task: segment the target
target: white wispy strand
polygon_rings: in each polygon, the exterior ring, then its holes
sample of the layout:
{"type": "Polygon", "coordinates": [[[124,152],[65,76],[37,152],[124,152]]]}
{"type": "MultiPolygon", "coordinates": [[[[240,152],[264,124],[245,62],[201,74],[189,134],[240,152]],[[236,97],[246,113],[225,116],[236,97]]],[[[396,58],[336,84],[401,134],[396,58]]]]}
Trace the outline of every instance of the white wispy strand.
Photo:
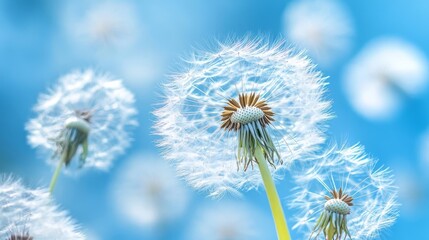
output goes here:
{"type": "Polygon", "coordinates": [[[188,230],[186,239],[193,240],[198,240],[202,239],[207,240],[245,240],[270,239],[266,225],[267,221],[264,216],[259,214],[257,210],[253,207],[240,202],[220,202],[218,203],[204,206],[198,210],[188,230]]]}
{"type": "Polygon", "coordinates": [[[81,240],[86,239],[83,234],[79,232],[79,229],[73,220],[68,216],[66,212],[60,210],[53,201],[48,191],[44,189],[30,189],[23,186],[20,180],[16,180],[10,177],[1,176],[0,179],[0,239],[9,239],[12,235],[27,234],[36,240],[51,240],[55,239],[70,240],[81,240]]]}
{"type": "Polygon", "coordinates": [[[230,98],[238,99],[238,94],[254,92],[261,95],[261,99],[265,99],[275,114],[275,122],[267,128],[282,158],[286,165],[277,164],[276,169],[271,169],[275,179],[281,177],[281,170],[294,160],[299,160],[307,153],[316,149],[324,140],[323,130],[325,121],[330,118],[329,110],[330,104],[322,99],[326,79],[302,53],[296,53],[282,41],[271,43],[263,39],[253,39],[249,37],[224,43],[218,43],[214,50],[197,53],[191,57],[182,73],[175,75],[164,87],[165,99],[162,107],[155,111],[157,118],[154,131],[162,137],[158,144],[164,149],[164,156],[176,166],[178,173],[182,176],[195,188],[208,191],[211,196],[220,196],[225,193],[240,194],[240,190],[249,190],[261,186],[261,178],[258,169],[237,170],[236,156],[237,152],[237,132],[228,132],[221,128],[221,113],[230,98]]]}
{"type": "Polygon", "coordinates": [[[139,154],[130,158],[119,173],[112,187],[112,196],[119,213],[130,222],[143,227],[152,228],[156,228],[169,223],[180,218],[184,213],[187,207],[189,200],[189,194],[183,183],[175,176],[174,172],[162,158],[149,154],[139,154]]]}
{"type": "Polygon", "coordinates": [[[354,58],[346,69],[345,76],[345,90],[351,104],[359,114],[371,119],[382,119],[390,117],[400,108],[402,98],[415,95],[424,90],[428,80],[428,63],[427,59],[421,51],[414,46],[400,39],[392,38],[381,38],[372,41],[364,47],[358,55],[354,58]]]}
{"type": "Polygon", "coordinates": [[[295,44],[307,50],[311,56],[315,58],[316,62],[324,65],[328,65],[333,61],[342,56],[349,48],[351,44],[351,38],[353,34],[353,29],[349,15],[340,2],[333,0],[302,0],[295,1],[286,8],[283,19],[284,23],[284,34],[295,44]]]}
{"type": "Polygon", "coordinates": [[[38,102],[34,108],[37,116],[29,121],[26,126],[28,133],[28,141],[31,146],[39,149],[46,153],[45,158],[50,165],[55,166],[58,164],[59,156],[52,157],[58,153],[58,139],[65,127],[65,122],[70,118],[75,116],[77,111],[91,111],[91,117],[89,123],[90,128],[89,139],[89,150],[83,167],[103,169],[108,169],[115,157],[123,152],[129,144],[131,140],[130,135],[127,130],[130,126],[138,124],[134,118],[137,112],[134,106],[134,95],[124,87],[121,80],[112,78],[106,74],[98,74],[91,70],[87,70],[82,72],[78,71],[68,74],[60,78],[58,84],[47,93],[40,95],[38,102]]]}
{"type": "MultiPolygon", "coordinates": [[[[376,166],[378,162],[364,154],[364,148],[358,144],[347,148],[334,146],[322,154],[319,158],[313,159],[303,165],[303,171],[295,171],[294,178],[298,186],[292,190],[294,193],[289,202],[290,208],[296,210],[297,213],[293,219],[293,229],[297,229],[304,235],[303,239],[308,239],[314,229],[317,220],[324,210],[324,205],[326,202],[325,196],[330,196],[329,191],[334,190],[338,192],[341,187],[343,193],[347,194],[353,198],[353,206],[350,206],[350,214],[347,215],[347,226],[353,240],[354,239],[373,239],[377,238],[382,230],[392,225],[395,221],[398,215],[397,191],[391,171],[388,168],[376,166]]],[[[322,233],[316,239],[325,239],[322,233]]],[[[313,238],[317,235],[313,233],[313,238]]]]}

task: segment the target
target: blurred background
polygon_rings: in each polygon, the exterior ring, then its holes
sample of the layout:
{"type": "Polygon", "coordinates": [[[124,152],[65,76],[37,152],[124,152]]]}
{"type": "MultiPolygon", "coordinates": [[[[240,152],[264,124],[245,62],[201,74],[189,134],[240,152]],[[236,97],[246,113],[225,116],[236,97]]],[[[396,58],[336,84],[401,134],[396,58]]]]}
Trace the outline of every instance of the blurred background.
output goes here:
{"type": "MultiPolygon", "coordinates": [[[[275,239],[275,232],[264,190],[248,192],[242,198],[213,200],[200,193],[187,188],[185,184],[176,178],[171,191],[158,191],[157,185],[149,192],[177,198],[181,196],[178,202],[166,202],[161,206],[130,201],[142,214],[131,214],[118,204],[118,194],[129,198],[125,188],[118,182],[136,158],[146,162],[160,159],[151,127],[154,121],[152,112],[160,101],[161,83],[167,80],[169,75],[180,70],[180,60],[196,48],[203,49],[218,39],[260,34],[274,39],[283,36],[294,46],[306,49],[318,67],[329,79],[327,98],[332,99],[335,119],[330,122],[329,134],[334,141],[361,142],[370,155],[378,159],[380,164],[391,167],[396,175],[400,193],[401,215],[394,226],[382,232],[383,239],[426,239],[429,222],[428,192],[429,188],[429,91],[425,84],[428,80],[429,31],[427,30],[429,2],[425,0],[327,1],[335,5],[332,9],[322,4],[310,7],[310,11],[299,10],[299,4],[315,4],[283,0],[259,1],[253,0],[179,1],[169,0],[147,1],[138,0],[107,1],[1,0],[0,8],[0,173],[13,173],[30,186],[47,186],[53,171],[27,142],[24,126],[35,114],[32,110],[39,94],[47,92],[60,76],[73,70],[90,68],[109,73],[124,80],[124,84],[136,95],[139,127],[135,129],[133,146],[117,159],[109,172],[90,170],[76,176],[61,175],[54,194],[57,203],[75,219],[91,239],[225,239],[239,229],[258,229],[255,239],[275,239]],[[372,43],[384,38],[388,42],[401,42],[396,50],[387,50],[387,57],[379,56],[372,43]],[[213,215],[213,209],[228,209],[237,204],[237,220],[226,226],[221,225],[232,211],[217,211],[213,215]],[[377,69],[363,66],[372,55],[376,56],[377,69]],[[256,220],[231,228],[231,224],[247,220],[256,220]],[[217,238],[210,235],[213,231],[226,234],[217,238]],[[363,78],[360,85],[353,82],[357,75],[363,78]],[[375,81],[383,82],[383,86],[373,85],[375,81]],[[402,49],[405,53],[389,54],[402,49]],[[317,21],[317,15],[323,12],[322,18],[317,21]],[[374,72],[363,74],[369,68],[374,72]],[[382,115],[372,114],[371,109],[382,115]],[[400,74],[394,71],[400,67],[400,74]],[[407,87],[410,83],[414,90],[407,87]]],[[[280,195],[286,199],[291,182],[285,181],[278,184],[280,195]]],[[[293,233],[294,239],[301,239],[298,233],[293,233]]],[[[288,209],[285,215],[293,215],[288,209]]]]}

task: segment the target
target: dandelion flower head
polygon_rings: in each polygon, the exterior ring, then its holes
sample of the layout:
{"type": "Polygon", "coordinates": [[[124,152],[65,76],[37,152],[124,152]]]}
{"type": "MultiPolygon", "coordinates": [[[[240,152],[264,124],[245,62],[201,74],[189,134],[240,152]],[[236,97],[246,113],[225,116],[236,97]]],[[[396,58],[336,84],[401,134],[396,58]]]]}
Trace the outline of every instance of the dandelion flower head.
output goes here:
{"type": "Polygon", "coordinates": [[[122,86],[121,80],[114,79],[107,75],[98,74],[91,70],[81,71],[76,71],[61,77],[57,85],[47,93],[40,95],[38,102],[34,108],[37,116],[29,121],[26,126],[28,133],[28,141],[30,145],[48,153],[47,162],[55,167],[58,163],[57,157],[65,157],[65,165],[70,164],[71,160],[80,152],[80,167],[91,167],[101,169],[107,169],[117,155],[122,153],[131,141],[128,131],[129,126],[136,125],[134,118],[136,111],[134,104],[134,95],[122,86]]]}
{"type": "Polygon", "coordinates": [[[54,204],[48,191],[43,189],[31,189],[27,188],[18,180],[2,176],[0,184],[0,239],[11,240],[50,240],[54,239],[75,240],[81,240],[86,239],[83,234],[78,231],[78,228],[72,219],[68,216],[66,212],[62,211],[54,204]]]}
{"type": "Polygon", "coordinates": [[[189,200],[189,196],[184,184],[177,179],[173,171],[165,161],[154,155],[148,154],[139,154],[130,158],[120,172],[113,185],[112,190],[112,194],[114,202],[119,212],[130,222],[143,227],[153,228],[163,224],[169,223],[179,218],[185,211],[189,200]]]}
{"type": "Polygon", "coordinates": [[[253,154],[257,146],[262,146],[266,158],[271,165],[273,174],[279,177],[281,170],[290,163],[318,147],[324,140],[323,130],[325,121],[331,117],[328,111],[330,104],[322,99],[324,91],[325,79],[322,75],[306,57],[289,49],[283,41],[273,43],[260,39],[246,38],[225,43],[219,43],[213,51],[201,52],[192,56],[186,69],[165,85],[165,102],[155,113],[158,119],[154,130],[162,137],[159,144],[163,148],[165,157],[173,162],[179,173],[195,188],[209,191],[211,196],[220,196],[225,193],[240,194],[240,189],[248,190],[260,186],[261,180],[258,170],[253,168],[255,161],[253,154]]]}
{"type": "Polygon", "coordinates": [[[399,39],[391,38],[384,38],[375,40],[367,45],[351,62],[347,68],[345,74],[345,90],[351,104],[359,114],[371,119],[383,119],[392,116],[401,107],[401,99],[405,96],[413,96],[421,92],[427,83],[428,77],[427,59],[421,51],[411,44],[399,39]]]}
{"type": "Polygon", "coordinates": [[[356,145],[348,148],[342,148],[334,147],[322,154],[320,158],[311,160],[305,168],[304,172],[296,172],[295,180],[297,184],[289,206],[298,212],[295,216],[293,229],[298,229],[308,239],[326,239],[327,235],[331,239],[373,239],[379,236],[381,230],[391,226],[395,221],[398,214],[397,189],[394,184],[393,177],[389,169],[382,167],[377,167],[375,161],[364,154],[363,147],[356,145]]]}
{"type": "Polygon", "coordinates": [[[340,57],[347,51],[351,44],[351,38],[353,34],[353,27],[349,15],[340,2],[333,0],[304,0],[300,1],[294,1],[291,5],[287,7],[284,13],[284,33],[292,42],[298,46],[307,50],[311,56],[315,59],[317,63],[324,65],[328,65],[336,59],[340,57]]]}

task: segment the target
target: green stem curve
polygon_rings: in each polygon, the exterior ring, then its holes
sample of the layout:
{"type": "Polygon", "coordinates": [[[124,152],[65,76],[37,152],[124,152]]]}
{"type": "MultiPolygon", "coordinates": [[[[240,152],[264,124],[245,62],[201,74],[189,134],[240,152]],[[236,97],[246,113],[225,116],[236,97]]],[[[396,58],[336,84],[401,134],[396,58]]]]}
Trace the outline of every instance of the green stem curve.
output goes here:
{"type": "Polygon", "coordinates": [[[52,194],[54,189],[63,165],[64,165],[67,154],[64,152],[56,168],[51,180],[49,188],[49,192],[52,194]]]}
{"type": "Polygon", "coordinates": [[[264,155],[263,150],[259,145],[255,150],[254,155],[258,163],[259,168],[263,181],[271,210],[272,214],[274,220],[277,233],[278,240],[291,240],[290,234],[279,197],[273,180],[266,160],[264,155]]]}

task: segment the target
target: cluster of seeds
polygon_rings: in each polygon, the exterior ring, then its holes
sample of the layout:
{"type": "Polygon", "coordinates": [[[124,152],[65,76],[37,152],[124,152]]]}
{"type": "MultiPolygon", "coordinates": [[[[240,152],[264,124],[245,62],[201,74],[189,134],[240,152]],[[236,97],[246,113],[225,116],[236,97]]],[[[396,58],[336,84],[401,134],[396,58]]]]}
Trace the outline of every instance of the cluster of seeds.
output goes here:
{"type": "Polygon", "coordinates": [[[222,117],[222,123],[221,128],[229,131],[233,130],[237,131],[239,129],[244,125],[252,122],[259,121],[263,127],[269,124],[275,120],[273,118],[274,114],[271,109],[267,104],[265,100],[260,100],[260,95],[255,93],[239,93],[239,101],[232,99],[228,100],[227,104],[224,108],[224,110],[221,115],[222,117]]]}

